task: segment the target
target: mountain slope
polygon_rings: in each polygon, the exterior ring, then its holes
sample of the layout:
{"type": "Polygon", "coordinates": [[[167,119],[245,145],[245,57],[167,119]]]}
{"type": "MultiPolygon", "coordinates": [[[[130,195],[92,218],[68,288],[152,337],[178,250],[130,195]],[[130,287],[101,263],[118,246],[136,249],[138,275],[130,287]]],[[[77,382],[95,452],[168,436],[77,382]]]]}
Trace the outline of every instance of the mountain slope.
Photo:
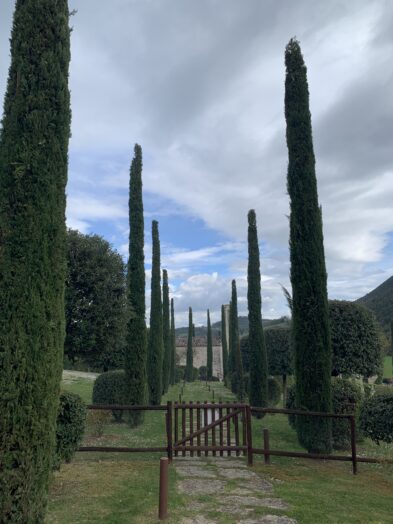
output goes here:
{"type": "Polygon", "coordinates": [[[361,304],[373,311],[377,319],[380,323],[385,334],[390,338],[390,324],[393,319],[393,275],[372,291],[355,301],[361,304]]]}

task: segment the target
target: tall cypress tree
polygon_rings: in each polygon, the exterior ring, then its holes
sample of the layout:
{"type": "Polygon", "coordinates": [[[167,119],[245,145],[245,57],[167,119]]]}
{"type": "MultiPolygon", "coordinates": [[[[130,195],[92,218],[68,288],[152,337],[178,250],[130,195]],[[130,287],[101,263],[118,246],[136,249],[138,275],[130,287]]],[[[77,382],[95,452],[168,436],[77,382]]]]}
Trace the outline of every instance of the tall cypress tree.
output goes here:
{"type": "Polygon", "coordinates": [[[172,297],[171,302],[171,321],[170,338],[171,348],[170,371],[170,384],[174,386],[176,379],[175,371],[176,367],[176,344],[175,329],[174,306],[174,300],[172,297]]]}
{"type": "Polygon", "coordinates": [[[163,328],[162,311],[161,288],[160,247],[158,225],[158,221],[152,220],[152,264],[151,287],[151,300],[150,325],[148,347],[148,364],[147,369],[148,375],[149,397],[151,405],[159,405],[161,401],[162,391],[162,371],[163,349],[163,328]]]}
{"type": "Polygon", "coordinates": [[[189,382],[193,381],[193,350],[192,346],[193,332],[192,309],[193,308],[189,307],[189,318],[188,337],[187,344],[186,363],[185,376],[185,380],[189,382]]]}
{"type": "Polygon", "coordinates": [[[171,357],[171,344],[170,321],[169,299],[169,295],[168,274],[166,268],[163,271],[163,343],[164,349],[163,368],[162,372],[163,382],[163,393],[166,393],[168,391],[170,379],[171,357]]]}
{"type": "Polygon", "coordinates": [[[231,334],[230,341],[231,347],[232,373],[231,377],[232,391],[242,400],[244,397],[244,389],[243,368],[240,350],[240,344],[238,322],[237,292],[236,285],[236,281],[232,279],[231,311],[230,315],[231,317],[231,334]]]}
{"type": "Polygon", "coordinates": [[[228,383],[228,347],[226,333],[226,326],[225,309],[223,304],[221,310],[221,332],[222,354],[222,361],[223,375],[224,381],[227,386],[228,383]]]}
{"type": "Polygon", "coordinates": [[[0,138],[0,410],[0,522],[43,522],[46,507],[48,482],[55,448],[56,424],[65,332],[64,307],[64,290],[66,270],[65,188],[67,179],[68,147],[70,128],[70,103],[68,85],[70,50],[69,12],[66,0],[16,0],[11,41],[11,58],[0,138]]]}
{"type": "Polygon", "coordinates": [[[213,355],[212,338],[211,325],[209,308],[207,311],[207,380],[212,380],[213,376],[213,355]]]}
{"type": "Polygon", "coordinates": [[[254,406],[266,407],[268,393],[267,388],[268,376],[266,350],[263,330],[261,309],[262,305],[261,298],[261,286],[260,259],[257,230],[256,215],[254,210],[250,210],[248,214],[248,301],[250,364],[250,375],[249,398],[250,404],[254,406]]]}
{"type": "MultiPolygon", "coordinates": [[[[327,279],[324,253],[321,210],[318,203],[317,186],[312,136],[311,119],[306,68],[299,44],[295,39],[291,39],[286,48],[285,55],[286,72],[285,89],[285,114],[287,126],[286,134],[289,158],[287,184],[290,201],[290,243],[291,279],[293,294],[293,332],[295,355],[296,393],[296,407],[301,409],[327,412],[331,411],[331,347],[327,295],[327,279]]],[[[330,419],[303,416],[298,418],[297,427],[299,441],[309,452],[331,452],[331,424],[330,419]]]]}
{"type": "MultiPolygon", "coordinates": [[[[147,373],[146,369],[147,349],[145,314],[145,279],[144,256],[144,227],[142,185],[142,150],[140,145],[135,144],[134,151],[134,157],[131,164],[129,191],[129,248],[128,271],[128,302],[130,311],[127,329],[127,344],[124,361],[127,387],[125,402],[129,404],[145,404],[147,395],[147,373]]],[[[132,426],[138,425],[143,419],[143,412],[130,412],[129,419],[132,426]]]]}

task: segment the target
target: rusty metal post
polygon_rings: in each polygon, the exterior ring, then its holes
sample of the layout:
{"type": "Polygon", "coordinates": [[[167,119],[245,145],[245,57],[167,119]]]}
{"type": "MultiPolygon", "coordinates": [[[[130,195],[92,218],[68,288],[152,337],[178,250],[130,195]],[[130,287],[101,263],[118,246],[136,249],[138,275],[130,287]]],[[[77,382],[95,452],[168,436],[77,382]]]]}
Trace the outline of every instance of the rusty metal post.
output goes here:
{"type": "Polygon", "coordinates": [[[264,445],[264,452],[265,450],[264,457],[264,463],[266,464],[270,464],[270,456],[269,451],[270,447],[269,438],[269,430],[267,429],[263,429],[264,445]]]}
{"type": "Polygon", "coordinates": [[[161,457],[160,460],[160,470],[159,493],[159,520],[165,520],[168,515],[168,464],[169,462],[167,457],[161,457]]]}
{"type": "Polygon", "coordinates": [[[353,474],[356,475],[357,473],[357,460],[356,439],[356,427],[355,418],[353,415],[350,417],[351,437],[351,444],[352,458],[353,474]]]}
{"type": "Polygon", "coordinates": [[[253,455],[252,436],[251,415],[250,405],[246,405],[246,413],[247,435],[247,450],[248,466],[253,466],[253,455]]]}

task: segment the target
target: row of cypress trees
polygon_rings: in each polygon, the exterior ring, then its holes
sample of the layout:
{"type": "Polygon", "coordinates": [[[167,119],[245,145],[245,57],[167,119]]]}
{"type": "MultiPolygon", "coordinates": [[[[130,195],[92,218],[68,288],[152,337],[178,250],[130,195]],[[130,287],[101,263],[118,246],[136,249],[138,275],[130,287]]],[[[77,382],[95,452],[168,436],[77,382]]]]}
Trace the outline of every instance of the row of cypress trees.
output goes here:
{"type": "MultiPolygon", "coordinates": [[[[129,310],[129,319],[127,333],[127,349],[125,357],[125,369],[127,385],[127,395],[126,402],[132,404],[145,404],[147,400],[154,405],[160,404],[162,395],[167,392],[170,384],[175,384],[175,336],[174,303],[172,298],[170,307],[169,296],[168,272],[164,268],[163,275],[162,295],[161,289],[160,241],[159,236],[158,221],[152,220],[152,266],[151,289],[150,327],[148,339],[146,335],[145,308],[144,228],[142,184],[142,150],[140,145],[136,144],[130,172],[129,221],[128,300],[129,310]]],[[[130,421],[132,425],[138,425],[143,419],[143,412],[133,412],[130,421]]]]}

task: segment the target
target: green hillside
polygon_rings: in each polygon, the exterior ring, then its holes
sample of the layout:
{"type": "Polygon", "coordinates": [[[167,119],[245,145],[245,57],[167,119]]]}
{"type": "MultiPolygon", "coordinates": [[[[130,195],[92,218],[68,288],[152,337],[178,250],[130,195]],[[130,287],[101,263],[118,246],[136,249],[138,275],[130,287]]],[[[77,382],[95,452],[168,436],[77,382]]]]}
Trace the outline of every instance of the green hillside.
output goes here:
{"type": "Polygon", "coordinates": [[[373,311],[377,319],[380,323],[384,332],[390,340],[390,324],[393,319],[393,275],[372,291],[356,301],[373,311]]]}
{"type": "MultiPolygon", "coordinates": [[[[264,328],[286,326],[288,323],[288,317],[282,317],[278,319],[263,319],[263,324],[264,328]]],[[[239,331],[240,335],[244,335],[248,333],[248,316],[238,316],[239,327],[239,331]]],[[[221,321],[212,324],[212,337],[221,337],[221,321]]],[[[195,337],[207,337],[207,330],[206,326],[195,326],[195,337]]],[[[183,337],[187,336],[188,332],[188,327],[180,327],[176,329],[176,337],[183,337]]]]}

